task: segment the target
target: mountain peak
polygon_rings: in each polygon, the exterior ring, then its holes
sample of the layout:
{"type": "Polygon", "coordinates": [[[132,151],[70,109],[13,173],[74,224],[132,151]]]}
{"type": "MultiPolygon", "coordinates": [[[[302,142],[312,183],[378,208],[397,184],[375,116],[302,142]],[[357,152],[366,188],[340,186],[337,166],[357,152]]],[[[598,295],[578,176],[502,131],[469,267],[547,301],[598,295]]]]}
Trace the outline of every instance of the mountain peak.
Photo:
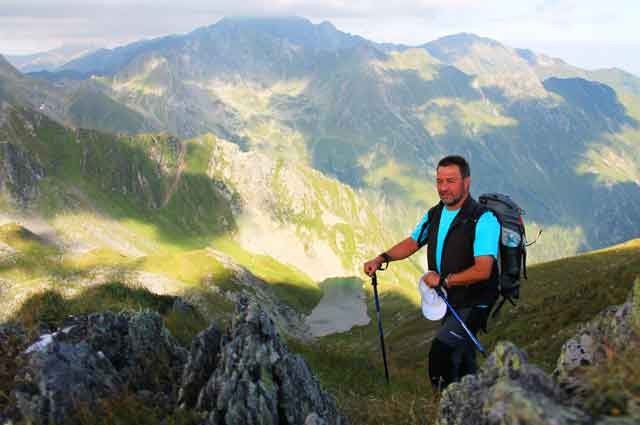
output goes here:
{"type": "Polygon", "coordinates": [[[449,47],[450,48],[459,47],[467,47],[475,43],[482,43],[497,47],[503,45],[495,40],[477,35],[473,33],[463,33],[465,32],[444,36],[426,44],[427,45],[436,44],[449,47]]]}
{"type": "Polygon", "coordinates": [[[4,56],[0,54],[0,78],[4,77],[5,78],[20,78],[22,75],[4,56]]]}
{"type": "Polygon", "coordinates": [[[480,45],[489,47],[491,49],[504,49],[503,45],[495,40],[470,33],[459,33],[442,37],[421,46],[428,51],[431,55],[444,62],[449,63],[453,63],[458,58],[472,53],[474,47],[480,45]]]}
{"type": "Polygon", "coordinates": [[[236,16],[232,17],[225,17],[212,26],[203,30],[221,30],[227,28],[239,28],[252,30],[265,33],[278,38],[284,39],[294,44],[317,50],[333,51],[368,43],[364,38],[346,33],[339,30],[332,24],[326,21],[316,24],[305,18],[296,16],[269,16],[265,17],[236,16]]]}

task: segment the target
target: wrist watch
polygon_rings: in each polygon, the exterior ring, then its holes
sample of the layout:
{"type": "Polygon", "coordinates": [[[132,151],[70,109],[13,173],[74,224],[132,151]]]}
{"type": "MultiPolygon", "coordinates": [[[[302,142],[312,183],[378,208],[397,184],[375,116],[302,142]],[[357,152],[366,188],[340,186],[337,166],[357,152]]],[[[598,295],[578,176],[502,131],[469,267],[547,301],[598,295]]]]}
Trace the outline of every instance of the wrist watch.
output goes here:
{"type": "Polygon", "coordinates": [[[379,256],[383,258],[384,262],[389,263],[391,261],[391,257],[385,252],[384,252],[379,255],[379,256]]]}

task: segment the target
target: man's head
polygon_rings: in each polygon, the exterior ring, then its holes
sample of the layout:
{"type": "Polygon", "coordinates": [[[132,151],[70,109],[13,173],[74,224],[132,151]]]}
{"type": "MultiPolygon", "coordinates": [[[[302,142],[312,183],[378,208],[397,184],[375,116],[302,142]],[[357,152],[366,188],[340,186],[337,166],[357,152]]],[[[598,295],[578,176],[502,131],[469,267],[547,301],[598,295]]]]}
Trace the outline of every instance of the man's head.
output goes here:
{"type": "Polygon", "coordinates": [[[445,157],[439,161],[437,168],[437,174],[436,176],[438,193],[442,202],[448,207],[452,207],[456,208],[460,207],[468,195],[471,181],[470,174],[470,169],[466,160],[460,156],[453,155],[445,157]]]}

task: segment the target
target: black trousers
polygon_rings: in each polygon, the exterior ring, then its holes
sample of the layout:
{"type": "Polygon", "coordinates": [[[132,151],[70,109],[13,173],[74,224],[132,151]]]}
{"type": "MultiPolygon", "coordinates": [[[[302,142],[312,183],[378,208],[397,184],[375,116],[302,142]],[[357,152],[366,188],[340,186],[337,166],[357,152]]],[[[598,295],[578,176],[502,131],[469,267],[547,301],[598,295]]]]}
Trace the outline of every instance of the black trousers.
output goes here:
{"type": "MultiPolygon", "coordinates": [[[[460,324],[451,313],[447,311],[447,315],[443,318],[441,326],[432,343],[429,355],[429,375],[432,386],[437,390],[444,390],[450,383],[458,381],[465,375],[476,373],[477,369],[475,346],[460,324]]],[[[485,329],[490,309],[487,305],[456,309],[457,313],[475,337],[480,329],[485,329]]]]}

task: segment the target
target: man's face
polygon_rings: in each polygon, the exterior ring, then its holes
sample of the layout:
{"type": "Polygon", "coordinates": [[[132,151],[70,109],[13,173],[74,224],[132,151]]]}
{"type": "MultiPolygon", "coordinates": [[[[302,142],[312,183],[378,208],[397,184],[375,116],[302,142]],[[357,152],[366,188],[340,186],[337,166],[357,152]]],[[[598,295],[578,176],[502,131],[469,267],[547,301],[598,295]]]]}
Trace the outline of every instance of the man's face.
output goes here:
{"type": "Polygon", "coordinates": [[[455,205],[465,198],[469,191],[470,181],[470,177],[463,178],[457,165],[452,165],[448,166],[442,166],[437,168],[437,188],[440,199],[445,205],[450,206],[455,205]]]}

